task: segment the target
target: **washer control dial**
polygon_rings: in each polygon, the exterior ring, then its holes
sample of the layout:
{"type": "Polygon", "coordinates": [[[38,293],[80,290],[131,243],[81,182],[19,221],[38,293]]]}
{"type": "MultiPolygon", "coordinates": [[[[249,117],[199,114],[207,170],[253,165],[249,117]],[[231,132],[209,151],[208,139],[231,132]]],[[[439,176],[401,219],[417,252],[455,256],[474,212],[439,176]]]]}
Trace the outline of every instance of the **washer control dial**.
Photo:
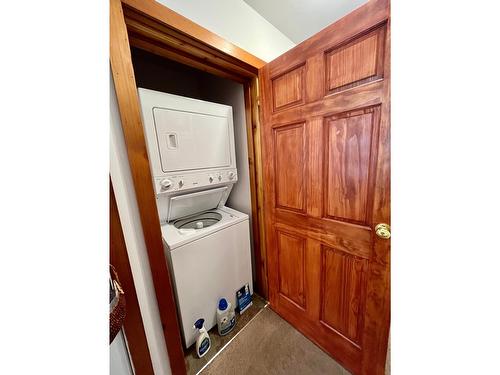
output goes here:
{"type": "Polygon", "coordinates": [[[180,187],[181,189],[184,185],[184,180],[180,179],[178,182],[179,189],[180,187]]]}
{"type": "Polygon", "coordinates": [[[209,175],[209,181],[211,184],[214,180],[214,177],[211,175],[209,175]]]}
{"type": "Polygon", "coordinates": [[[161,188],[165,190],[170,189],[172,185],[172,181],[168,179],[164,179],[160,181],[161,188]]]}
{"type": "Polygon", "coordinates": [[[229,172],[228,175],[229,180],[233,180],[235,176],[235,173],[233,172],[229,172]]]}

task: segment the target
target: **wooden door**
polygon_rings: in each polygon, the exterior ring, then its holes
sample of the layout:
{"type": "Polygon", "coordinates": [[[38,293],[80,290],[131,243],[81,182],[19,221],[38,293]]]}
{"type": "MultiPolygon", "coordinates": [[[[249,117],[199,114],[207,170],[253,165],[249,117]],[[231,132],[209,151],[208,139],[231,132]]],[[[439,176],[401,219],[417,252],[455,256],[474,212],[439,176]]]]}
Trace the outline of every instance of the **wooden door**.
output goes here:
{"type": "Polygon", "coordinates": [[[388,340],[390,304],[389,283],[390,240],[377,237],[374,228],[379,223],[390,223],[390,158],[389,137],[390,103],[390,23],[388,1],[376,0],[369,2],[263,67],[260,72],[261,91],[265,216],[270,304],[272,308],[354,374],[383,374],[388,340]]]}

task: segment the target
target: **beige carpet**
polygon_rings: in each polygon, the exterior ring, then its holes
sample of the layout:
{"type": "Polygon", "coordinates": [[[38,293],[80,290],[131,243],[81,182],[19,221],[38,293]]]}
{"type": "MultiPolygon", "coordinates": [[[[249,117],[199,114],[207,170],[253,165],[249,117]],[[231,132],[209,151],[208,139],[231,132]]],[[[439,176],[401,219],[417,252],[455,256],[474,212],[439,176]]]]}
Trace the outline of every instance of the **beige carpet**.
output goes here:
{"type": "Polygon", "coordinates": [[[289,375],[296,374],[304,375],[313,374],[347,375],[351,374],[275,313],[268,306],[254,318],[242,331],[201,373],[202,375],[215,374],[219,375],[242,374],[285,374],[289,375]]]}

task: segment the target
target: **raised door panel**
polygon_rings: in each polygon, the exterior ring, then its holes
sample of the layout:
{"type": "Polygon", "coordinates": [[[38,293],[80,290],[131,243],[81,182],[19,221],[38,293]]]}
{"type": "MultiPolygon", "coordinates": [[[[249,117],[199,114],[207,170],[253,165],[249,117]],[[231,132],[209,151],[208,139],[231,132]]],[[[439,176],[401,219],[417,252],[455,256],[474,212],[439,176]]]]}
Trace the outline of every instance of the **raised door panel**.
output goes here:
{"type": "Polygon", "coordinates": [[[378,108],[371,108],[363,110],[359,110],[325,118],[326,135],[325,142],[325,179],[326,183],[324,208],[326,217],[338,220],[342,220],[360,224],[366,224],[369,215],[369,206],[373,193],[370,188],[371,170],[374,166],[371,160],[375,158],[376,151],[372,149],[373,139],[376,135],[378,108]]]}
{"type": "Polygon", "coordinates": [[[306,145],[305,124],[301,123],[280,127],[274,129],[275,168],[276,172],[275,183],[275,196],[276,207],[301,212],[305,212],[305,195],[304,178],[306,171],[306,145]]]}
{"type": "Polygon", "coordinates": [[[281,296],[285,297],[304,309],[305,309],[305,270],[305,239],[300,237],[279,231],[277,231],[278,265],[278,276],[279,292],[281,296]]]}
{"type": "Polygon", "coordinates": [[[322,279],[322,294],[321,321],[324,325],[347,338],[359,348],[360,342],[362,330],[363,310],[364,277],[368,261],[328,247],[322,246],[322,253],[321,269],[322,279]]]}
{"type": "Polygon", "coordinates": [[[304,99],[304,65],[300,66],[281,74],[276,77],[272,78],[271,85],[272,85],[273,103],[273,110],[280,110],[303,103],[304,99]]]}
{"type": "Polygon", "coordinates": [[[340,91],[346,89],[381,78],[383,69],[383,46],[385,25],[375,30],[357,38],[351,42],[335,48],[326,53],[326,77],[327,81],[326,86],[329,93],[340,91]]]}

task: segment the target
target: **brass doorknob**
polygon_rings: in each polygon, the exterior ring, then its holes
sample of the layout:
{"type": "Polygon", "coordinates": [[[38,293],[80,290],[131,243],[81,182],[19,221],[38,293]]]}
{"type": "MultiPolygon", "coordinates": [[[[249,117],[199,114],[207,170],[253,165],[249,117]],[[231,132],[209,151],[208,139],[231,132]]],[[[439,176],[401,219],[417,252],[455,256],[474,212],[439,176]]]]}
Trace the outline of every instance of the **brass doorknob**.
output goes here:
{"type": "Polygon", "coordinates": [[[389,239],[391,236],[390,226],[388,224],[384,223],[379,223],[375,228],[375,232],[377,236],[383,239],[389,239]]]}

